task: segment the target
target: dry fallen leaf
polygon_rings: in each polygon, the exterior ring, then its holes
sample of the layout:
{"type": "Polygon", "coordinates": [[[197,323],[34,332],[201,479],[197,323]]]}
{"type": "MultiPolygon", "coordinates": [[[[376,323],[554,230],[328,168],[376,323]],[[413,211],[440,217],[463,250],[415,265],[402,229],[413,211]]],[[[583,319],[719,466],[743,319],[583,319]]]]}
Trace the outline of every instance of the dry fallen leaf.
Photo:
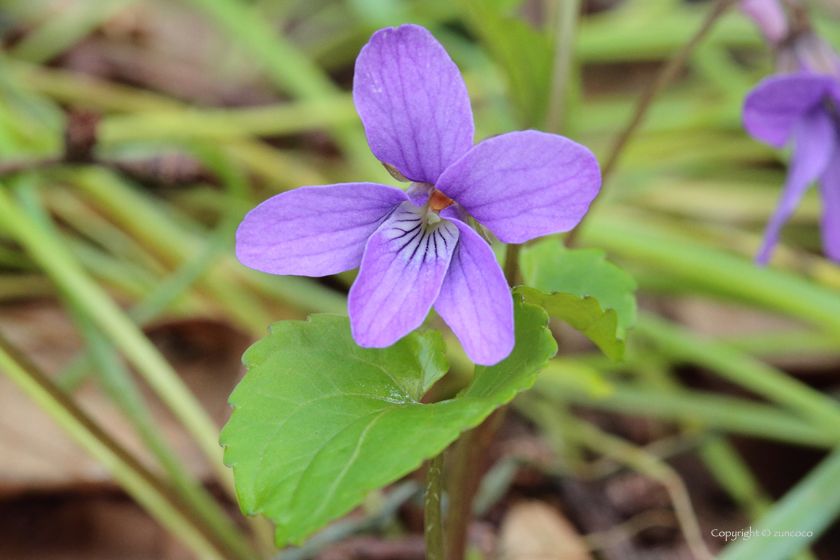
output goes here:
{"type": "Polygon", "coordinates": [[[517,504],[510,509],[503,520],[495,555],[498,560],[594,560],[585,542],[574,526],[555,509],[539,501],[531,501],[517,504]]]}

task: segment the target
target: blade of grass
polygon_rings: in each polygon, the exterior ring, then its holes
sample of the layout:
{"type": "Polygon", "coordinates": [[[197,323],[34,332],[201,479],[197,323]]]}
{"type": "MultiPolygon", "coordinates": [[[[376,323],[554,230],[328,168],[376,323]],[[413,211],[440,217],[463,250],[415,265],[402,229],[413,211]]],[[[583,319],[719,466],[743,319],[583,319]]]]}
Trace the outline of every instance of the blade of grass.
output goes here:
{"type": "Polygon", "coordinates": [[[552,5],[556,24],[554,30],[554,46],[551,88],[549,95],[545,131],[557,134],[563,130],[566,116],[566,100],[569,96],[567,89],[571,81],[573,61],[573,48],[578,20],[581,8],[580,0],[555,0],[552,5]]]}
{"type": "MultiPolygon", "coordinates": [[[[235,551],[239,558],[254,556],[247,543],[218,504],[184,467],[181,461],[165,441],[160,428],[148,409],[139,389],[129,371],[105,336],[101,334],[79,306],[65,296],[65,302],[85,340],[101,384],[133,426],[147,447],[157,459],[169,477],[169,481],[184,500],[230,550],[235,551]]],[[[58,229],[48,215],[35,188],[16,188],[22,207],[45,232],[57,237],[58,229]]]]}
{"type": "MultiPolygon", "coordinates": [[[[772,506],[772,502],[752,472],[750,467],[726,437],[719,435],[709,435],[700,440],[696,452],[716,481],[745,512],[751,520],[757,519],[772,506]]],[[[640,381],[643,385],[658,389],[666,393],[662,398],[669,399],[672,394],[679,394],[685,391],[682,383],[674,374],[672,365],[661,359],[659,364],[650,364],[639,369],[640,381]]],[[[693,418],[680,423],[683,433],[707,432],[707,426],[693,418]]],[[[815,560],[809,550],[803,550],[793,560],[815,560]]]]}
{"type": "Polygon", "coordinates": [[[218,428],[177,374],[149,340],[116,304],[79,266],[59,240],[47,233],[20,210],[4,189],[0,187],[0,218],[14,233],[17,240],[52,279],[91,319],[127,357],[196,440],[226,487],[232,487],[231,472],[223,465],[221,448],[218,443],[218,428]]]}
{"type": "Polygon", "coordinates": [[[236,137],[249,136],[280,136],[347,123],[358,123],[359,119],[350,96],[342,93],[326,99],[252,108],[224,109],[195,109],[188,111],[147,112],[106,117],[99,127],[99,140],[105,144],[144,140],[168,140],[201,139],[226,141],[236,137]]]}
{"type": "Polygon", "coordinates": [[[201,517],[223,542],[241,558],[248,558],[254,556],[243,536],[235,527],[225,513],[205,489],[185,468],[182,462],[162,437],[160,428],[155,421],[142,398],[140,390],[108,340],[99,332],[81,310],[75,309],[74,314],[95,365],[100,383],[135,428],[147,447],[152,452],[166,472],[173,487],[197,515],[201,517]]]}
{"type": "Polygon", "coordinates": [[[840,435],[840,403],[777,369],[752,358],[725,344],[703,339],[676,324],[643,312],[637,320],[636,334],[651,339],[664,354],[677,361],[682,360],[707,368],[729,380],[793,411],[833,436],[840,435]]]}
{"type": "MultiPolygon", "coordinates": [[[[89,169],[74,175],[76,185],[98,205],[138,239],[176,265],[199,252],[203,242],[195,233],[179,226],[187,217],[182,217],[175,223],[170,212],[158,202],[131,188],[112,173],[98,169],[89,169]]],[[[269,275],[244,268],[232,255],[224,255],[207,273],[208,290],[250,331],[262,335],[270,321],[262,305],[256,302],[240,288],[240,281],[305,312],[346,312],[345,297],[308,279],[269,275]],[[243,303],[245,295],[251,301],[247,305],[243,303]]]]}
{"type": "Polygon", "coordinates": [[[657,225],[643,214],[631,215],[611,209],[594,214],[589,225],[582,234],[585,244],[594,245],[665,274],[694,288],[700,288],[741,301],[786,314],[817,325],[840,338],[840,294],[812,283],[801,277],[784,270],[772,267],[762,268],[742,256],[700,243],[675,230],[657,225]]]}
{"type": "MultiPolygon", "coordinates": [[[[611,176],[627,144],[642,123],[649,108],[660,91],[674,79],[694,50],[714,27],[717,21],[736,0],[716,0],[710,11],[699,28],[678,52],[663,67],[654,80],[650,82],[640,98],[632,119],[625,125],[614,142],[602,166],[602,180],[605,184],[611,176]]],[[[589,214],[587,214],[564,239],[565,244],[569,247],[573,246],[589,214]]],[[[603,185],[596,198],[592,204],[597,204],[598,198],[602,198],[604,190],[603,185]]]]}
{"type": "Polygon", "coordinates": [[[210,535],[203,534],[193,523],[188,510],[183,510],[172,496],[172,492],[127,451],[109,436],[66,395],[0,335],[0,369],[88,453],[110,472],[122,487],[157,520],[199,557],[216,560],[236,557],[220,553],[210,535]]]}
{"type": "Polygon", "coordinates": [[[83,2],[67,4],[62,13],[54,15],[24,37],[11,51],[11,56],[32,62],[44,63],[57,56],[92,32],[107,20],[137,1],[138,0],[87,0],[83,2]]]}
{"type": "Polygon", "coordinates": [[[54,291],[52,285],[47,278],[38,274],[0,274],[0,301],[45,297],[54,295],[54,291]]]}
{"type": "Polygon", "coordinates": [[[717,480],[735,500],[747,514],[750,519],[757,519],[769,510],[772,505],[770,497],[759,485],[751,470],[744,460],[725,438],[713,438],[705,443],[698,451],[701,457],[710,469],[717,480]]]}
{"type": "MultiPolygon", "coordinates": [[[[576,47],[577,58],[585,62],[606,62],[651,60],[660,61],[672,55],[684,45],[701,24],[707,12],[703,4],[686,9],[685,5],[673,1],[666,11],[642,1],[626,3],[616,9],[582,20],[576,47]],[[655,25],[656,33],[644,32],[655,25]]],[[[723,18],[708,35],[707,44],[731,47],[766,48],[754,25],[745,18],[734,16],[723,18]]]]}
{"type": "MultiPolygon", "coordinates": [[[[264,66],[269,78],[280,88],[302,100],[317,100],[329,97],[337,93],[338,89],[325,73],[273,28],[265,18],[261,16],[253,6],[239,0],[189,0],[226,32],[250,51],[264,66]]],[[[384,177],[383,169],[369,151],[360,126],[345,124],[331,127],[331,131],[362,177],[372,179],[384,177]]]]}
{"type": "MultiPolygon", "coordinates": [[[[162,212],[157,203],[129,186],[113,173],[99,168],[89,168],[73,174],[74,183],[118,223],[121,227],[165,259],[171,266],[179,266],[185,261],[200,253],[205,243],[200,229],[188,230],[182,226],[188,221],[186,216],[178,216],[175,212],[162,212]]],[[[224,272],[221,266],[213,266],[202,278],[201,285],[205,287],[215,300],[225,307],[233,319],[250,332],[261,334],[272,321],[261,303],[236,286],[230,275],[224,272]]]]}
{"type": "Polygon", "coordinates": [[[774,407],[737,398],[691,390],[665,391],[638,388],[625,383],[610,382],[594,394],[588,386],[582,386],[580,371],[553,360],[541,374],[534,386],[534,391],[561,402],[569,402],[606,411],[641,415],[674,422],[692,422],[701,424],[708,429],[801,445],[820,447],[832,447],[840,440],[840,434],[834,436],[829,432],[818,428],[774,407]]]}
{"type": "Polygon", "coordinates": [[[723,549],[719,555],[717,560],[752,560],[758,558],[765,560],[784,560],[814,543],[822,533],[840,514],[840,450],[835,450],[802,479],[794,488],[789,491],[759,520],[754,529],[760,535],[747,539],[739,539],[723,549]],[[786,532],[805,532],[811,536],[778,536],[786,532]]]}
{"type": "Polygon", "coordinates": [[[121,260],[133,263],[156,275],[163,275],[167,270],[159,261],[116,225],[110,222],[94,211],[67,190],[62,188],[49,189],[49,195],[46,199],[47,204],[51,211],[63,222],[68,224],[93,242],[121,260]]]}
{"type": "MultiPolygon", "coordinates": [[[[173,99],[147,91],[118,84],[65,70],[33,66],[15,61],[9,64],[16,79],[35,91],[51,97],[60,102],[99,111],[120,113],[147,112],[158,114],[186,114],[190,107],[173,99]]],[[[294,157],[259,141],[238,137],[231,137],[219,142],[225,150],[261,178],[285,189],[306,185],[316,185],[330,182],[318,171],[299,157],[294,157]]],[[[106,116],[102,125],[107,128],[110,117],[119,121],[120,116],[106,116]]]]}

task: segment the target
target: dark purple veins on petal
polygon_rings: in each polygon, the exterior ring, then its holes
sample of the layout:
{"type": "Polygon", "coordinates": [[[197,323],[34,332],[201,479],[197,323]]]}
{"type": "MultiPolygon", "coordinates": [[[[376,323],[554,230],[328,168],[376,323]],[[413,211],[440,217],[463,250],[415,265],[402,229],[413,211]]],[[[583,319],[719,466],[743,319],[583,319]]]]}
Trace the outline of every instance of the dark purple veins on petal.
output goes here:
{"type": "Polygon", "coordinates": [[[358,277],[350,291],[348,304],[353,336],[358,344],[365,347],[384,347],[392,344],[422,324],[437,296],[458,238],[458,230],[450,221],[444,220],[430,226],[423,219],[411,228],[401,227],[403,221],[423,218],[424,210],[406,201],[379,228],[367,244],[358,277]]]}

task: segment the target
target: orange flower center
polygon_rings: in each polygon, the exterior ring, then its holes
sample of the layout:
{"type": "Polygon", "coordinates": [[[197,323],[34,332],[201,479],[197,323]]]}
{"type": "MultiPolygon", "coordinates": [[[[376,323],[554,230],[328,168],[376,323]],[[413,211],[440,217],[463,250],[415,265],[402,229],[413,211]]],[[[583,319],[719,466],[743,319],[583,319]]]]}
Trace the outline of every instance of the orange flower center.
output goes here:
{"type": "Polygon", "coordinates": [[[434,189],[431,194],[428,202],[430,210],[437,212],[453,204],[454,201],[438,190],[434,189]]]}

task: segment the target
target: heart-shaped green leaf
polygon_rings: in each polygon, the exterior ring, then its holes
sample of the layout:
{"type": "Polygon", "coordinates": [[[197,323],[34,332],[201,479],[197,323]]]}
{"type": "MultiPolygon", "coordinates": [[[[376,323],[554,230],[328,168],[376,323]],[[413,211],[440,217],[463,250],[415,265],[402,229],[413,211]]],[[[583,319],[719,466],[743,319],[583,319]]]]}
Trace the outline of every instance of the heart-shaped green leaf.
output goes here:
{"type": "Polygon", "coordinates": [[[359,348],[353,341],[347,318],[330,315],[315,315],[308,321],[287,321],[273,324],[270,335],[254,344],[243,357],[249,371],[230,398],[234,413],[222,433],[226,464],[233,466],[240,507],[248,514],[260,512],[275,521],[277,546],[298,541],[359,504],[367,492],[394,481],[417,468],[423,460],[438,454],[464,431],[477,425],[493,410],[533,383],[536,374],[557,350],[542,309],[519,302],[515,304],[517,344],[511,356],[494,366],[477,368],[473,383],[462,397],[434,404],[420,404],[420,398],[448,369],[439,332],[414,333],[386,349],[359,348]]]}
{"type": "Polygon", "coordinates": [[[567,249],[555,239],[548,239],[522,250],[520,264],[525,283],[533,289],[521,287],[516,290],[527,302],[543,306],[551,315],[562,319],[591,339],[611,358],[617,360],[623,355],[625,330],[635,324],[636,316],[635,281],[630,275],[606,260],[603,251],[592,249],[567,249]]]}

